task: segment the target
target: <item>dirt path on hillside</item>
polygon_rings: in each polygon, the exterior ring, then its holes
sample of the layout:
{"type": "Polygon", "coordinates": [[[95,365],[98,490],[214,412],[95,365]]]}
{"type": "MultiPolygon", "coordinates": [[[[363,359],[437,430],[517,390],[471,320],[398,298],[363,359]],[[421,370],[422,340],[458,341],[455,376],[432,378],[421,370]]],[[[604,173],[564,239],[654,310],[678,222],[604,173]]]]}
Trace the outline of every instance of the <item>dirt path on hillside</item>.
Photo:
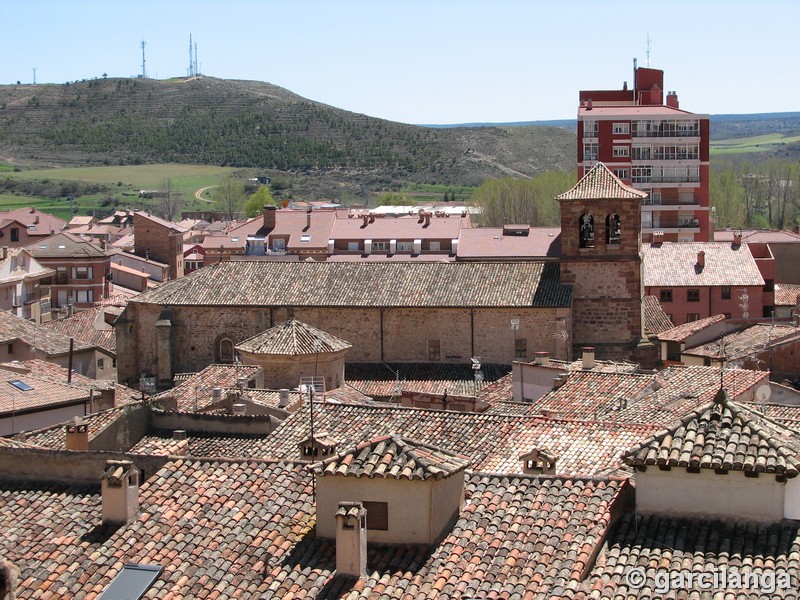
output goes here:
{"type": "Polygon", "coordinates": [[[218,187],[216,184],[211,186],[207,186],[199,189],[195,192],[195,197],[196,199],[204,202],[213,203],[213,200],[209,200],[202,197],[203,193],[210,189],[218,187]]]}

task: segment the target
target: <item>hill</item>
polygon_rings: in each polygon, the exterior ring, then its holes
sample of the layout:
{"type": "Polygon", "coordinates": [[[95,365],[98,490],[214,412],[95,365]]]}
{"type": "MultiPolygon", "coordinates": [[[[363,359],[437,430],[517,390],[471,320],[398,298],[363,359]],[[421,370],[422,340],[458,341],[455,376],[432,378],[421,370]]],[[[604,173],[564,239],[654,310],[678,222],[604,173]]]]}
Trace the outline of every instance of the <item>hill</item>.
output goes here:
{"type": "Polygon", "coordinates": [[[356,114],[312,101],[268,83],[197,77],[165,80],[108,78],[56,85],[0,85],[0,160],[27,168],[158,163],[204,164],[293,173],[301,172],[326,181],[326,186],[338,184],[373,189],[399,181],[453,185],[477,185],[486,178],[506,175],[531,176],[544,171],[574,168],[575,134],[565,129],[547,126],[434,128],[401,124],[356,114]]]}

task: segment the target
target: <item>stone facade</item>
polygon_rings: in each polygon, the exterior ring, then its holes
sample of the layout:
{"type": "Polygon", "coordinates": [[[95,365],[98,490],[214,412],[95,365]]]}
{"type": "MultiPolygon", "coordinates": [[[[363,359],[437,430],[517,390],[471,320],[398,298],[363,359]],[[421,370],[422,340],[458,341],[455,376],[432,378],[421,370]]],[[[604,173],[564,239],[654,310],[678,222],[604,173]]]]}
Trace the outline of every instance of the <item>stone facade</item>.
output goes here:
{"type": "Polygon", "coordinates": [[[183,253],[184,231],[176,225],[137,211],[134,215],[134,228],[135,234],[134,253],[138,256],[164,263],[169,265],[169,279],[176,279],[184,275],[183,253]]]}
{"type": "MultiPolygon", "coordinates": [[[[371,308],[311,307],[286,308],[254,307],[174,306],[170,326],[174,351],[171,355],[161,352],[161,356],[171,356],[173,372],[196,372],[216,361],[215,348],[223,337],[238,343],[291,317],[352,343],[353,347],[347,352],[347,362],[429,362],[468,363],[473,356],[479,356],[484,363],[510,364],[515,357],[515,333],[517,351],[524,345],[529,359],[535,350],[548,350],[554,358],[568,359],[568,349],[560,332],[572,330],[570,308],[527,307],[523,308],[371,308]],[[512,331],[509,324],[512,317],[520,320],[519,331],[512,331]]],[[[162,375],[159,365],[158,323],[162,316],[163,307],[155,304],[130,303],[116,325],[119,381],[138,380],[142,373],[162,375]]]]}

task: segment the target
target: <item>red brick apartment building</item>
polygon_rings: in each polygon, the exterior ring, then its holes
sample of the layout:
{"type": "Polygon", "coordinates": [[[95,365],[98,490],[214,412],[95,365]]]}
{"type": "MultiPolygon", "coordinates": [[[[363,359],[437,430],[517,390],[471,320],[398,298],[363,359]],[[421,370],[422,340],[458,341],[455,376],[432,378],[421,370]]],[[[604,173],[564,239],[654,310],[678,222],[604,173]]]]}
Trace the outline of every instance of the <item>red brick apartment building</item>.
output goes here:
{"type": "Polygon", "coordinates": [[[650,242],[654,231],[663,232],[664,241],[692,242],[710,240],[709,209],[709,117],[679,109],[678,96],[674,91],[664,92],[663,70],[637,67],[634,61],[633,87],[629,88],[626,81],[621,90],[585,90],[579,92],[577,159],[579,179],[598,162],[603,162],[625,183],[648,194],[641,207],[641,229],[643,241],[650,242]]]}

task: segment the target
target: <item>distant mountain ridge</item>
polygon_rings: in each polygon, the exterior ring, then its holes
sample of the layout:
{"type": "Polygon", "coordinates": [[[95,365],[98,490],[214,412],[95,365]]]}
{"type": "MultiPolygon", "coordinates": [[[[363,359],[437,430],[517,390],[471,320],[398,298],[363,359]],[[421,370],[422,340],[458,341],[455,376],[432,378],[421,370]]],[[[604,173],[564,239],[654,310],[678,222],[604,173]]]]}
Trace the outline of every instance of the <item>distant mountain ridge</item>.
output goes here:
{"type": "MultiPolygon", "coordinates": [[[[507,176],[530,177],[545,171],[575,169],[575,120],[530,121],[522,123],[488,123],[457,126],[423,126],[403,124],[357,114],[309,100],[280,87],[264,82],[217,79],[203,76],[164,80],[112,78],[61,84],[19,85],[0,86],[0,161],[27,167],[48,167],[157,163],[182,163],[217,165],[302,174],[322,179],[326,188],[341,185],[362,190],[384,189],[399,181],[453,185],[476,185],[488,178],[507,176]]],[[[800,131],[800,113],[779,113],[764,115],[713,115],[711,136],[736,137],[764,133],[800,131]]]]}

